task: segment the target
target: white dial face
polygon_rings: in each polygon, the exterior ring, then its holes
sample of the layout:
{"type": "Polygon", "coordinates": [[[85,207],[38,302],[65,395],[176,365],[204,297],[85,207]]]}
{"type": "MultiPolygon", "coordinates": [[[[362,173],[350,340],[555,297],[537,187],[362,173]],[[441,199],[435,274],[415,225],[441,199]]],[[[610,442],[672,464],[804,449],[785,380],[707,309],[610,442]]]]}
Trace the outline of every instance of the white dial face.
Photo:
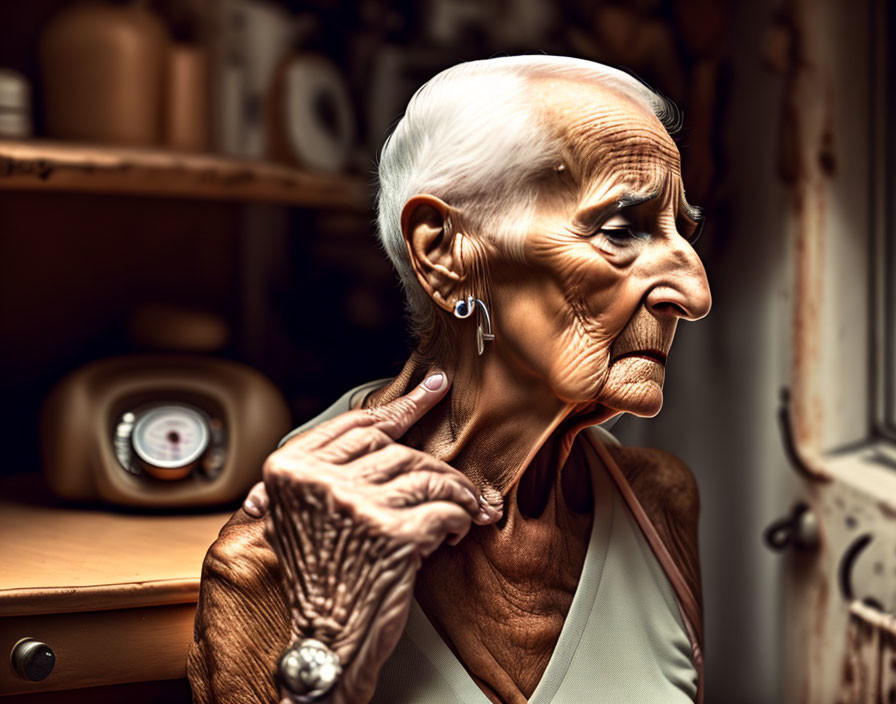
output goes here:
{"type": "Polygon", "coordinates": [[[206,419],[198,412],[189,407],[181,405],[168,405],[154,408],[143,414],[135,424],[132,439],[135,452],[143,462],[156,467],[168,469],[182,467],[196,461],[206,449],[209,441],[209,431],[206,419]]]}

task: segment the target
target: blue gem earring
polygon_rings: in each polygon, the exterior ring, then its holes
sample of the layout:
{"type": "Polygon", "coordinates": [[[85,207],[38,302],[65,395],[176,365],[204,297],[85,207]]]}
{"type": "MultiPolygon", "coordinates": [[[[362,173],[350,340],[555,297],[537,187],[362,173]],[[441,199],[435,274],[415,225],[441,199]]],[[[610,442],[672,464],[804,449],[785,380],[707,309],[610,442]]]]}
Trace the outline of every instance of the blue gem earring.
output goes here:
{"type": "Polygon", "coordinates": [[[456,302],[454,309],[454,314],[456,318],[463,319],[470,317],[478,305],[480,312],[480,317],[477,326],[476,332],[477,350],[480,356],[484,353],[485,343],[495,339],[492,329],[489,312],[483,301],[472,296],[469,296],[465,299],[461,299],[456,302]],[[483,319],[485,323],[485,331],[483,331],[483,319]]]}

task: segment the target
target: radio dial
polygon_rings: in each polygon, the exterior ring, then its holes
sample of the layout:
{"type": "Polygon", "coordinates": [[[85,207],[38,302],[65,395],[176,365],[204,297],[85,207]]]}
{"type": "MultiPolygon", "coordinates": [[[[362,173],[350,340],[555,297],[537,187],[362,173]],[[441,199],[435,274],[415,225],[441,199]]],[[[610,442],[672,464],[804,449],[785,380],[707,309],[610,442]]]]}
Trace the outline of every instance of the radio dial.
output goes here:
{"type": "Polygon", "coordinates": [[[140,462],[140,466],[148,474],[161,480],[176,480],[188,476],[209,445],[210,432],[207,420],[203,414],[186,405],[167,405],[153,408],[142,415],[136,421],[131,438],[134,451],[140,462]]]}

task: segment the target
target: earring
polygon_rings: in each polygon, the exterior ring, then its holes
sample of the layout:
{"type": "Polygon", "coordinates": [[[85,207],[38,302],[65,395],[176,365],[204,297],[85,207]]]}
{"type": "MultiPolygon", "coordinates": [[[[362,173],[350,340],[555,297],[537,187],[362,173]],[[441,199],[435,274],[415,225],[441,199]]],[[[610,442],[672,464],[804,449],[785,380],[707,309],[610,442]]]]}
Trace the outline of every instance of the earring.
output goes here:
{"type": "Polygon", "coordinates": [[[480,311],[480,315],[476,331],[477,350],[479,355],[484,354],[485,342],[489,342],[494,341],[495,337],[492,331],[492,327],[489,313],[484,301],[469,295],[466,299],[461,299],[456,302],[454,309],[454,316],[460,319],[470,318],[478,304],[480,311]],[[483,318],[484,319],[486,328],[483,332],[483,318]]]}

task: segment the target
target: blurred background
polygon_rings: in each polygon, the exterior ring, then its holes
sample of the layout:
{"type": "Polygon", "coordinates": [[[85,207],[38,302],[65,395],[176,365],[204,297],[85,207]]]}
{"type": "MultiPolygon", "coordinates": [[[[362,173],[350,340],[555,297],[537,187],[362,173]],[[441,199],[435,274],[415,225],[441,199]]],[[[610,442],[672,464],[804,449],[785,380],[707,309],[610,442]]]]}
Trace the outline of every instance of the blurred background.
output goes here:
{"type": "Polygon", "coordinates": [[[0,446],[4,447],[3,475],[41,472],[40,408],[60,380],[92,361],[127,355],[188,354],[228,359],[258,369],[282,393],[294,424],[310,418],[355,384],[397,373],[409,350],[398,283],[375,240],[372,209],[376,153],[413,92],[437,71],[464,60],[531,51],[578,56],[629,69],[682,107],[685,126],[678,136],[689,200],[706,208],[706,224],[697,247],[708,273],[715,300],[709,319],[681,326],[668,369],[665,410],[654,420],[622,418],[612,430],[625,443],[660,447],[681,456],[697,474],[702,496],[701,532],[706,631],[707,703],[896,702],[896,671],[892,627],[856,625],[855,602],[886,615],[896,607],[896,486],[893,467],[893,250],[891,233],[892,16],[885,0],[757,0],[749,3],[714,0],[358,0],[223,0],[35,1],[0,3],[0,446]],[[765,527],[788,515],[778,526],[777,554],[762,542],[765,527]]]}

